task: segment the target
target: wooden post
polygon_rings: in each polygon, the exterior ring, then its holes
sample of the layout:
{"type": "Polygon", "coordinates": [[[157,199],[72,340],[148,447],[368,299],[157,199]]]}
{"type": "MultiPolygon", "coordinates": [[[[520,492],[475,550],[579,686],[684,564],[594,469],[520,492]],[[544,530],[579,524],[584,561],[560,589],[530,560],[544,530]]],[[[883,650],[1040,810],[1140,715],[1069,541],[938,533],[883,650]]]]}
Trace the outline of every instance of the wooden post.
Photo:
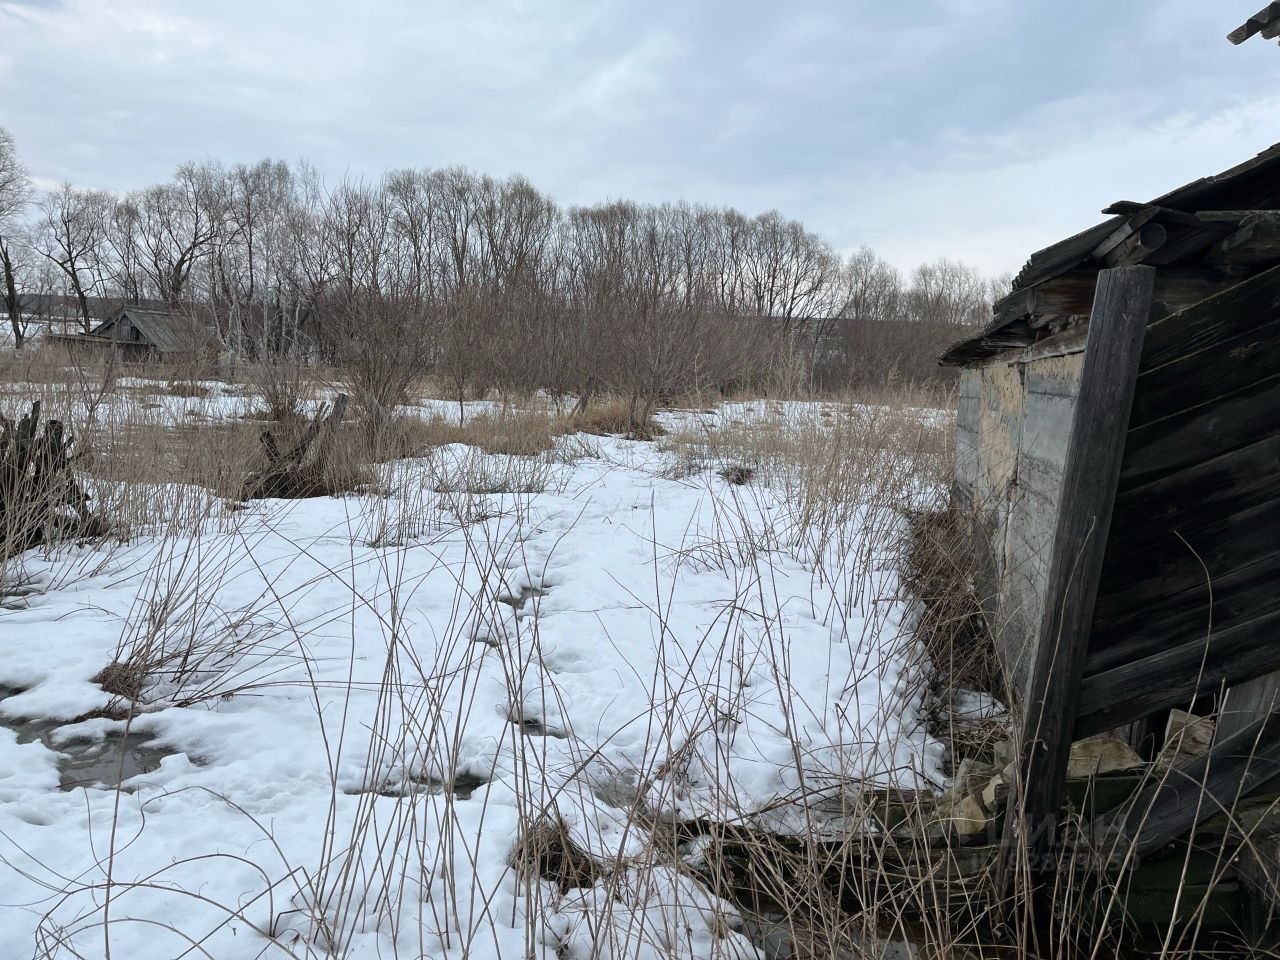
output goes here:
{"type": "Polygon", "coordinates": [[[1024,702],[1019,773],[1006,817],[1000,882],[1008,885],[1014,870],[1024,870],[1032,890],[1032,927],[1040,956],[1057,956],[1049,941],[1058,819],[1094,609],[1153,290],[1155,269],[1147,266],[1125,266],[1099,272],[1066,457],[1041,619],[1024,702]]]}

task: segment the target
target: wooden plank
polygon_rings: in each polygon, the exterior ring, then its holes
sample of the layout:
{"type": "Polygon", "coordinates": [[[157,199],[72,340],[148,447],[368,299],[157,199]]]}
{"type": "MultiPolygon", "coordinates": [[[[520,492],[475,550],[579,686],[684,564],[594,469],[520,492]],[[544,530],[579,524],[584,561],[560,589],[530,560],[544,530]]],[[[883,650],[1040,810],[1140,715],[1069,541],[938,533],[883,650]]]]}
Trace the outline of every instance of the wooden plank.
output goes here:
{"type": "Polygon", "coordinates": [[[1178,312],[1152,323],[1145,342],[1142,369],[1144,375],[1164,364],[1169,363],[1230,340],[1280,316],[1280,265],[1236,283],[1178,312]]]}
{"type": "MultiPolygon", "coordinates": [[[[1100,272],[1064,473],[1047,584],[1028,688],[1023,695],[1024,716],[1016,803],[1010,804],[1005,826],[1005,844],[1012,850],[1021,849],[1037,892],[1034,898],[1038,929],[1046,930],[1052,910],[1053,846],[1085,658],[1134,389],[1151,305],[1155,268],[1134,266],[1100,272]]],[[[1009,864],[1004,864],[1004,880],[1010,879],[1009,864]]]]}
{"type": "Polygon", "coordinates": [[[1226,515],[1242,512],[1274,499],[1278,493],[1275,478],[1280,476],[1280,434],[1274,434],[1137,486],[1127,488],[1117,496],[1109,552],[1117,557],[1139,553],[1157,531],[1179,530],[1184,522],[1198,515],[1226,515]]]}
{"type": "Polygon", "coordinates": [[[1197,210],[1193,217],[1200,221],[1218,223],[1228,225],[1233,229],[1247,218],[1262,215],[1269,215],[1273,217],[1280,217],[1280,210],[1197,210]]]}
{"type": "Polygon", "coordinates": [[[1275,611],[1228,629],[1169,646],[1152,655],[1085,678],[1080,687],[1074,734],[1077,738],[1108,730],[1163,708],[1186,703],[1197,697],[1215,695],[1228,685],[1248,680],[1280,669],[1280,611],[1275,611]]]}
{"type": "Polygon", "coordinates": [[[1168,529],[1151,535],[1151,548],[1124,555],[1109,551],[1103,567],[1104,584],[1095,608],[1095,623],[1115,620],[1147,611],[1156,616],[1154,608],[1172,600],[1184,591],[1209,586],[1230,575],[1262,563],[1273,562],[1280,554],[1280,542],[1274,532],[1280,528],[1280,499],[1271,499],[1259,505],[1214,518],[1211,524],[1198,526],[1196,535],[1190,538],[1168,529]]]}
{"type": "Polygon", "coordinates": [[[1120,666],[1131,660],[1150,656],[1181,640],[1204,636],[1212,629],[1229,629],[1260,615],[1280,610],[1280,552],[1273,548],[1266,558],[1229,572],[1206,575],[1202,568],[1199,583],[1172,594],[1157,575],[1151,577],[1146,594],[1153,599],[1146,603],[1118,602],[1112,597],[1100,595],[1097,606],[1086,676],[1120,666]],[[1107,609],[1117,611],[1113,616],[1106,616],[1107,609]]]}
{"type": "MultiPolygon", "coordinates": [[[[1187,226],[1197,226],[1201,224],[1202,218],[1200,212],[1193,213],[1153,203],[1141,203],[1127,200],[1115,202],[1100,212],[1107,214],[1132,215],[1141,210],[1154,209],[1162,222],[1187,226]]],[[[1242,219],[1245,212],[1241,212],[1237,219],[1242,219]]]]}
{"type": "Polygon", "coordinates": [[[1276,412],[1280,410],[1280,373],[1253,384],[1228,397],[1219,397],[1214,401],[1130,430],[1121,475],[1121,491],[1128,490],[1261,440],[1275,433],[1276,412]]]}
{"type": "Polygon", "coordinates": [[[1274,263],[1280,256],[1280,225],[1268,215],[1253,215],[1245,220],[1237,230],[1216,243],[1204,257],[1206,263],[1221,265],[1255,265],[1265,263],[1274,263]]]}
{"type": "Polygon", "coordinates": [[[1199,823],[1234,807],[1237,801],[1276,781],[1280,774],[1280,714],[1256,721],[1232,736],[1218,739],[1209,753],[1142,791],[1131,804],[1100,818],[1094,825],[1095,840],[1102,849],[1133,850],[1139,858],[1148,856],[1189,831],[1199,823]]]}
{"type": "Polygon", "coordinates": [[[1142,262],[1152,265],[1158,266],[1189,262],[1202,262],[1204,253],[1217,242],[1232,231],[1232,226],[1221,223],[1207,223],[1201,222],[1193,226],[1179,225],[1167,225],[1168,234],[1164,243],[1157,249],[1149,253],[1142,262]]]}
{"type": "Polygon", "coordinates": [[[1015,362],[1030,363],[1034,361],[1083,353],[1087,335],[1087,323],[1079,323],[1057,333],[1045,337],[1026,349],[1017,357],[1015,362]]]}
{"type": "Polygon", "coordinates": [[[1234,393],[1280,372],[1280,318],[1274,318],[1240,335],[1162,366],[1140,376],[1135,396],[1131,430],[1187,410],[1207,405],[1220,398],[1234,393]]]}
{"type": "MultiPolygon", "coordinates": [[[[1217,730],[1219,737],[1229,736],[1243,729],[1254,720],[1280,709],[1280,674],[1270,673],[1232,687],[1228,692],[1218,720],[1217,730]]],[[[1273,580],[1273,594],[1280,593],[1274,589],[1273,580]]]]}

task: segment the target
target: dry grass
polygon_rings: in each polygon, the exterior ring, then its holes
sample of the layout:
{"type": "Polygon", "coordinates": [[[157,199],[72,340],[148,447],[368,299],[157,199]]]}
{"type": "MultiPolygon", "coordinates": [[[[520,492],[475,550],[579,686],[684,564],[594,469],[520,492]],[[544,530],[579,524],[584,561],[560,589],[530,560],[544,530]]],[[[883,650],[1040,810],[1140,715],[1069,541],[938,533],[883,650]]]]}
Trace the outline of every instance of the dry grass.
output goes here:
{"type": "Polygon", "coordinates": [[[647,412],[639,414],[635,404],[622,398],[600,398],[593,401],[586,410],[574,413],[570,422],[573,430],[596,435],[619,435],[627,439],[647,441],[662,435],[666,432],[647,412]]]}
{"type": "Polygon", "coordinates": [[[184,381],[175,381],[168,384],[164,390],[165,395],[183,398],[191,398],[208,399],[212,394],[211,389],[204,384],[184,381]]]}
{"type": "Polygon", "coordinates": [[[1003,700],[1007,698],[1006,682],[997,656],[994,638],[983,614],[976,588],[975,557],[970,545],[973,517],[950,508],[912,513],[902,548],[902,567],[905,585],[912,597],[919,602],[921,609],[914,632],[924,645],[940,684],[950,689],[963,688],[991,693],[1003,700]]]}
{"type": "Polygon", "coordinates": [[[572,423],[548,411],[530,410],[518,410],[496,415],[483,414],[471,417],[461,424],[450,418],[402,418],[398,423],[409,442],[406,448],[415,450],[418,455],[433,448],[450,444],[463,444],[476,447],[488,454],[515,456],[535,456],[549,452],[555,447],[556,439],[573,431],[572,423]]]}

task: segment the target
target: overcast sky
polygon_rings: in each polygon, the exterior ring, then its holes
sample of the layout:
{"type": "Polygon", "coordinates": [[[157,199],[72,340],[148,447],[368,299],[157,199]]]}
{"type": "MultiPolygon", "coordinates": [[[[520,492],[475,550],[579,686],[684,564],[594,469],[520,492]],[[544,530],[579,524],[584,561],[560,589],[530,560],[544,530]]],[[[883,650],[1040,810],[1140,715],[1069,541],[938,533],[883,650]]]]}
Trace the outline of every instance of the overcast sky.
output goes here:
{"type": "Polygon", "coordinates": [[[772,208],[803,220],[843,251],[867,244],[903,268],[945,254],[994,273],[1017,268],[1029,252],[1097,221],[1100,208],[1118,199],[1145,199],[1243,160],[1280,139],[1280,46],[1257,37],[1237,49],[1223,36],[1261,6],[1261,0],[838,0],[822,4],[793,0],[543,0],[363,0],[0,0],[0,124],[10,129],[29,168],[40,179],[127,190],[164,179],[185,159],[309,158],[330,178],[375,175],[387,167],[464,165],[492,174],[522,173],[566,205],[623,197],[649,201],[684,199],[738,207],[749,214],[772,208]]]}

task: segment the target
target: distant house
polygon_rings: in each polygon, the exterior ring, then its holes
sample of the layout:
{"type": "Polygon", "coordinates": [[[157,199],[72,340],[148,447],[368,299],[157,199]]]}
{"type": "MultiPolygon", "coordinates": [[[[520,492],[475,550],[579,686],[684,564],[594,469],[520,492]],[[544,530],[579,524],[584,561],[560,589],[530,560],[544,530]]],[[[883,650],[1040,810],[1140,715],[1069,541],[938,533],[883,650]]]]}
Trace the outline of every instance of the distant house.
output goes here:
{"type": "Polygon", "coordinates": [[[124,305],[86,335],[53,336],[52,340],[72,349],[94,350],[112,349],[125,360],[138,362],[153,361],[168,363],[197,363],[213,359],[221,349],[221,343],[204,321],[167,309],[124,305]]]}

